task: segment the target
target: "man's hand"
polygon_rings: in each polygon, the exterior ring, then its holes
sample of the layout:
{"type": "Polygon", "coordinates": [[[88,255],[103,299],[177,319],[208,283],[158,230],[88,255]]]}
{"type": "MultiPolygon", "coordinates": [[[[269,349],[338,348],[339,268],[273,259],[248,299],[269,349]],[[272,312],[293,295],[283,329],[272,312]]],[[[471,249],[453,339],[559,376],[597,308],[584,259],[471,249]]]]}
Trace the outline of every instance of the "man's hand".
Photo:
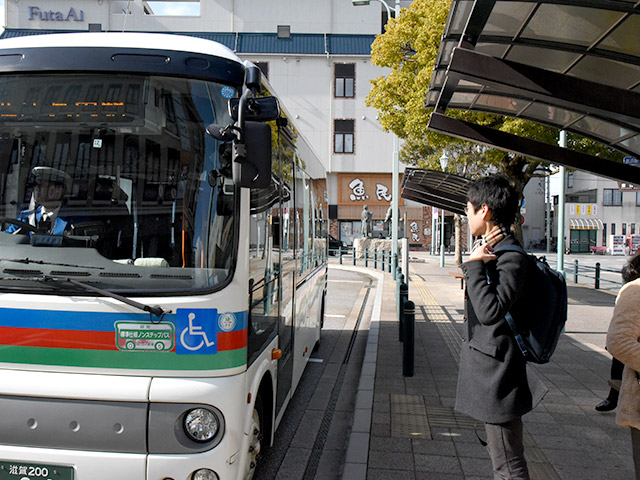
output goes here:
{"type": "Polygon", "coordinates": [[[480,244],[470,253],[469,261],[474,260],[481,260],[485,263],[496,260],[497,256],[492,253],[492,247],[487,244],[480,244]]]}

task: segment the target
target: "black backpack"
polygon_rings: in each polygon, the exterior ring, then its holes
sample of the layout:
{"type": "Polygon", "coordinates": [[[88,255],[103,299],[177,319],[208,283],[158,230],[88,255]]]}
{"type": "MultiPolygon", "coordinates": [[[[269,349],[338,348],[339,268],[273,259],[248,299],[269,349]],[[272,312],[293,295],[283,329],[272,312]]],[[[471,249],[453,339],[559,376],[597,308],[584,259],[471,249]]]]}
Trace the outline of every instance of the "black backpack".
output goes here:
{"type": "Polygon", "coordinates": [[[559,272],[551,268],[544,257],[539,258],[526,252],[522,247],[515,245],[506,245],[493,250],[494,255],[508,251],[517,252],[527,256],[531,263],[530,277],[526,287],[530,289],[527,293],[524,307],[515,319],[508,312],[505,318],[514,333],[515,338],[519,347],[527,361],[540,364],[548,363],[556,347],[559,338],[567,319],[567,290],[565,277],[559,272]]]}

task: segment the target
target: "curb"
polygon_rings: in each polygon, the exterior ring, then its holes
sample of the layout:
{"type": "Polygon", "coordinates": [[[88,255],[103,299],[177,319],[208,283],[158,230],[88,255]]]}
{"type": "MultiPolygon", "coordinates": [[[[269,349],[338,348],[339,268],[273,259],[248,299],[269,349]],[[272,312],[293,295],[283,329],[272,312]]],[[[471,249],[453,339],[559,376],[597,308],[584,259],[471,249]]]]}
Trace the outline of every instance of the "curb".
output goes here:
{"type": "Polygon", "coordinates": [[[330,268],[353,271],[372,277],[377,281],[375,297],[370,321],[370,325],[356,397],[354,414],[341,478],[347,480],[365,480],[367,475],[367,467],[373,403],[379,332],[379,325],[381,314],[384,274],[373,271],[369,268],[340,265],[330,265],[330,268]]]}

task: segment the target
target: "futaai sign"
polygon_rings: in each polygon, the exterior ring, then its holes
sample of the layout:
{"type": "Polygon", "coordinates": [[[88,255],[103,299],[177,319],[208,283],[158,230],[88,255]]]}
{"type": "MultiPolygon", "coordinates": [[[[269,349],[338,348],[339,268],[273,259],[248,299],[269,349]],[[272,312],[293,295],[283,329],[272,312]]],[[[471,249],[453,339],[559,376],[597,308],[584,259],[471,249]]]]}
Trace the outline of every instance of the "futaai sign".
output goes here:
{"type": "Polygon", "coordinates": [[[42,10],[36,6],[28,6],[29,15],[28,20],[33,21],[33,20],[57,22],[66,22],[71,21],[80,22],[84,21],[84,10],[77,10],[72,7],[66,12],[47,10],[42,10]]]}

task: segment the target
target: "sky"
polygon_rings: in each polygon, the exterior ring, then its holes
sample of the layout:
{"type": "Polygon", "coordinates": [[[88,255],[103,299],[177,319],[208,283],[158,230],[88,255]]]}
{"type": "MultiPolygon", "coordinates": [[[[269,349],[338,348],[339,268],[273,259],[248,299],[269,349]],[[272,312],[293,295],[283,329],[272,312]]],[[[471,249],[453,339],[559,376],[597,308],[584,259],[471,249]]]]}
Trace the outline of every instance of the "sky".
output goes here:
{"type": "Polygon", "coordinates": [[[149,4],[156,15],[185,15],[190,16],[199,15],[199,2],[195,1],[191,2],[187,1],[186,2],[156,1],[148,1],[149,4]]]}

